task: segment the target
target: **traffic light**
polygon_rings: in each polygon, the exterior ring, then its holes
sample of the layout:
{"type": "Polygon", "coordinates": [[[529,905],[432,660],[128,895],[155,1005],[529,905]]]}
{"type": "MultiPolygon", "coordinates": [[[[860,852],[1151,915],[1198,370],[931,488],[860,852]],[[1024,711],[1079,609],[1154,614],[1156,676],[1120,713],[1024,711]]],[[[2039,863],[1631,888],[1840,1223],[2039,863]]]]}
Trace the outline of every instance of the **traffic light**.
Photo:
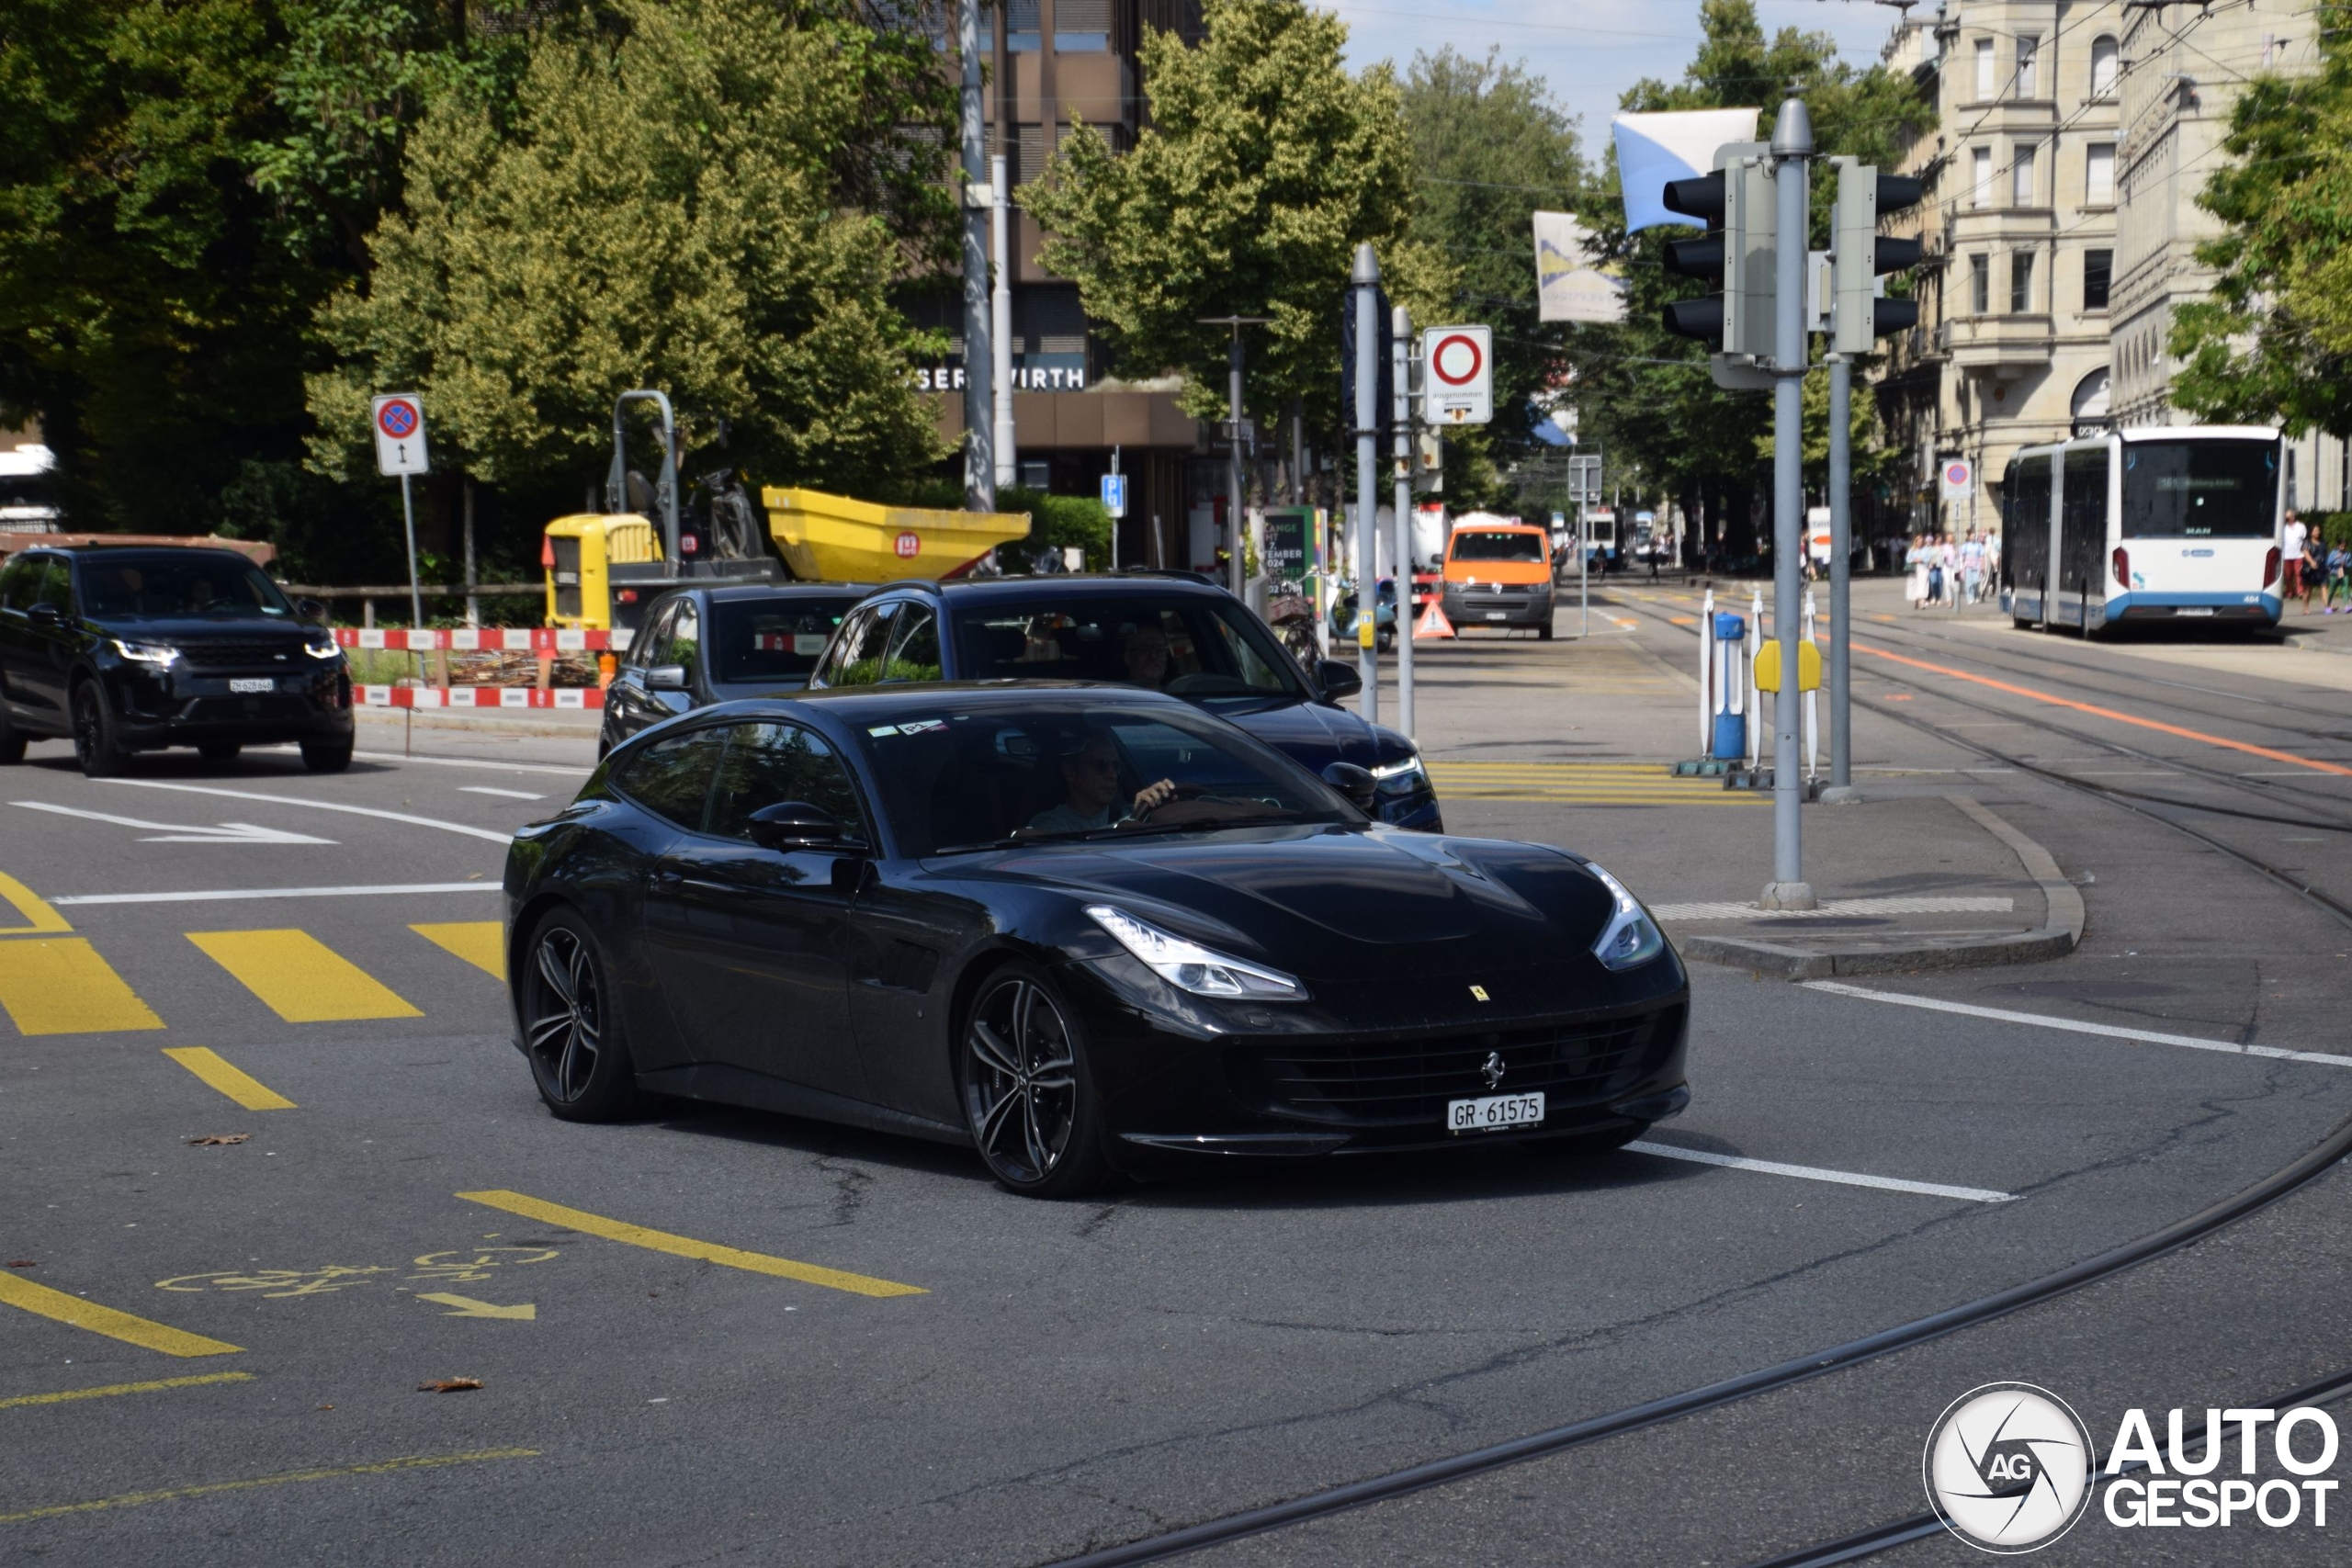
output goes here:
{"type": "Polygon", "coordinates": [[[1770,360],[1774,350],[1775,206],[1773,171],[1766,143],[1734,143],[1718,151],[1718,168],[1709,175],[1668,183],[1663,198],[1667,208],[1697,219],[1711,231],[1703,238],[1668,242],[1664,264],[1668,271],[1708,281],[1716,291],[1696,299],[1669,302],[1663,310],[1663,324],[1670,333],[1708,342],[1721,354],[1737,361],[1770,360]]]}
{"type": "Polygon", "coordinates": [[[1882,216],[1916,205],[1923,193],[1919,179],[1882,174],[1874,167],[1838,157],[1832,250],[1834,300],[1830,346],[1834,352],[1852,355],[1871,353],[1875,338],[1916,326],[1919,316],[1917,299],[1877,298],[1877,277],[1883,274],[1905,270],[1919,264],[1923,249],[1920,240],[1879,236],[1875,231],[1882,216]]]}

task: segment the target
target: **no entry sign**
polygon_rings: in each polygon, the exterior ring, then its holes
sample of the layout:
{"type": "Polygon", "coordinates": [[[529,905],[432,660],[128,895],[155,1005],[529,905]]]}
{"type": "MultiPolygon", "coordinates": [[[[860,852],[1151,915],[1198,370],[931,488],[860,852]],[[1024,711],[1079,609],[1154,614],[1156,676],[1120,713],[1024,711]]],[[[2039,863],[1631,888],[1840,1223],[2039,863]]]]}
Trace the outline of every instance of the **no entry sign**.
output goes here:
{"type": "Polygon", "coordinates": [[[1426,423],[1438,426],[1489,423],[1492,415],[1492,344],[1490,328],[1481,325],[1437,327],[1424,331],[1422,338],[1423,378],[1423,417],[1426,423]]]}
{"type": "Polygon", "coordinates": [[[375,397],[372,407],[372,426],[378,452],[379,473],[388,476],[428,473],[426,440],[420,400],[413,394],[393,394],[375,397]]]}

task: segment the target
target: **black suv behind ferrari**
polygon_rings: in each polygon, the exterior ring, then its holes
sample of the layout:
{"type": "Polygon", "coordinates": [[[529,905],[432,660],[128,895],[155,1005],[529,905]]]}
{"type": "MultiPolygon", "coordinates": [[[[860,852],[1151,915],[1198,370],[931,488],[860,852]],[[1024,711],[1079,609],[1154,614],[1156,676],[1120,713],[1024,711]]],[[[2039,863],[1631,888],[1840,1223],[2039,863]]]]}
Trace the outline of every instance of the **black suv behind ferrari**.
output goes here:
{"type": "Polygon", "coordinates": [[[348,667],[328,629],[304,622],[323,616],[323,609],[307,601],[298,607],[251,560],[232,551],[197,547],[24,548],[0,568],[0,763],[20,761],[28,739],[70,738],[84,773],[95,777],[119,772],[132,751],[190,745],[213,761],[233,758],[243,745],[296,742],[311,772],[337,772],[351,761],[355,734],[348,667]]]}
{"type": "Polygon", "coordinates": [[[1440,806],[1413,741],[1338,705],[1362,688],[1355,668],[1334,660],[1319,661],[1311,674],[1288,654],[1263,622],[1228,592],[1190,573],[1131,570],[1118,573],[900,582],[886,585],[854,609],[836,632],[807,682],[811,690],[911,682],[1035,680],[1103,682],[1162,691],[1220,716],[1318,773],[1336,761],[1367,769],[1376,784],[1371,814],[1392,826],[1442,832],[1440,806]]]}

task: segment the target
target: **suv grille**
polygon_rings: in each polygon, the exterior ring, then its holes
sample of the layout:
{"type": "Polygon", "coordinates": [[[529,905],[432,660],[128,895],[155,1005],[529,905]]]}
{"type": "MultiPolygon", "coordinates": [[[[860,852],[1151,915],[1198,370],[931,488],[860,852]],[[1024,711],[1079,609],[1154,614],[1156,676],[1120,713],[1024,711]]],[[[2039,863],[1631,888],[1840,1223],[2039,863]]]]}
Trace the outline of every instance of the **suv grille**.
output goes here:
{"type": "Polygon", "coordinates": [[[1561,1104],[1591,1101],[1631,1089],[1641,1080],[1656,1050],[1679,1035],[1681,1009],[1678,1007],[1644,1016],[1577,1026],[1486,1032],[1413,1043],[1375,1042],[1278,1052],[1237,1047],[1227,1054],[1228,1080],[1243,1101],[1275,1112],[1352,1125],[1440,1124],[1449,1100],[1498,1093],[1542,1091],[1561,1104]],[[1482,1069],[1490,1053],[1500,1055],[1506,1070],[1498,1084],[1490,1087],[1482,1069]]]}
{"type": "Polygon", "coordinates": [[[291,664],[301,645],[287,641],[244,641],[215,640],[186,642],[180,645],[186,660],[192,668],[280,670],[291,664]]]}

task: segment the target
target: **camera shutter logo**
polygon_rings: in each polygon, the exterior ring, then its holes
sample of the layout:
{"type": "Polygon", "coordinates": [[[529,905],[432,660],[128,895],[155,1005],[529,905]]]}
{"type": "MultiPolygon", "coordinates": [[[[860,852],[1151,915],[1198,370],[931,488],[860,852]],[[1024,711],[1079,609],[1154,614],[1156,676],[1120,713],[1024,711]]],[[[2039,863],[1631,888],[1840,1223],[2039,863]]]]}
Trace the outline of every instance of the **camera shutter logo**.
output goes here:
{"type": "Polygon", "coordinates": [[[2062,1399],[2037,1385],[2001,1382],[1972,1390],[1950,1405],[1931,1428],[1922,1461],[1926,1492],[1940,1520],[1959,1539],[1988,1553],[2015,1554],[2036,1551],[2063,1536],[2083,1516],[2090,1498],[2089,1477],[2097,1460],[2086,1427],[2062,1399]]]}

